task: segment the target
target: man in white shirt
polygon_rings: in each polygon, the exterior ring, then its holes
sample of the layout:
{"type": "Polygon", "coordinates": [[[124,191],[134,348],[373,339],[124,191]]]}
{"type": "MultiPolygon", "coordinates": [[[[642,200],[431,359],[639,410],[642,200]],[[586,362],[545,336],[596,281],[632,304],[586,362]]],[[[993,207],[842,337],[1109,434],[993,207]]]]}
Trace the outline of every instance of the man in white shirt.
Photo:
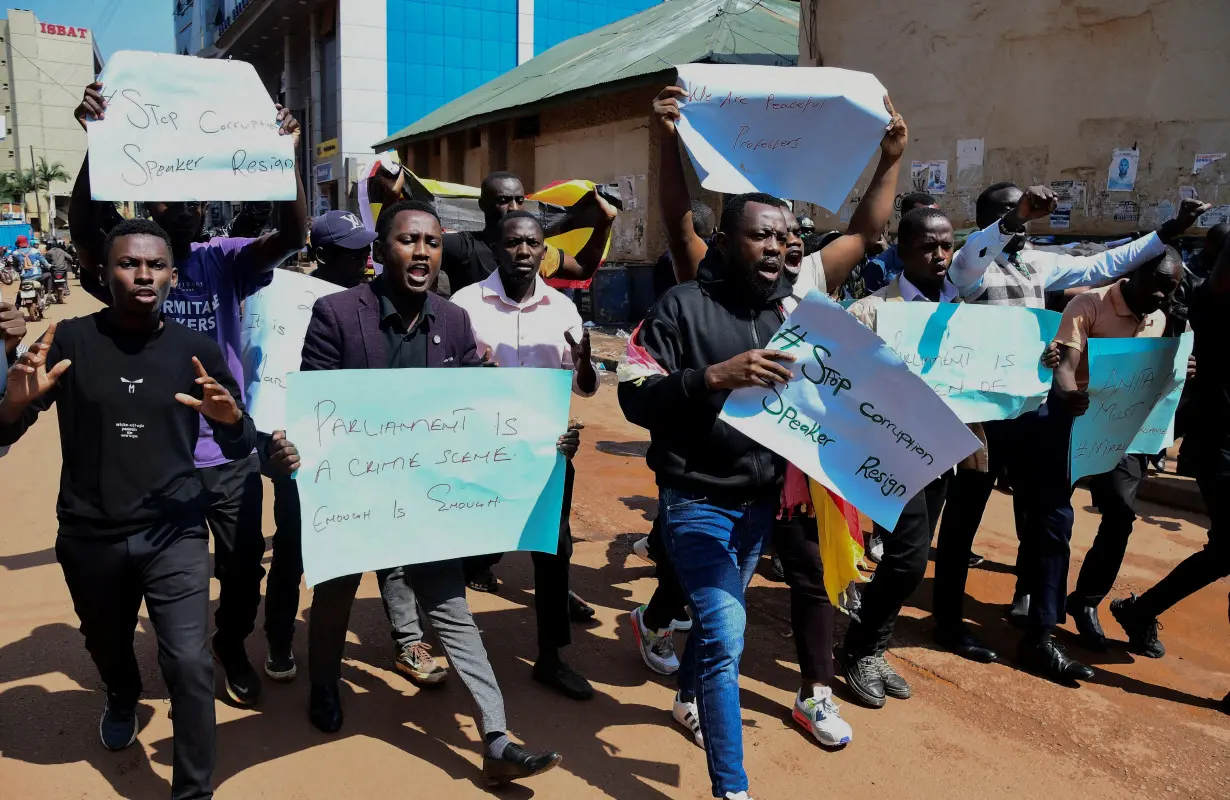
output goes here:
{"type": "MultiPolygon", "coordinates": [[[[1110,283],[1166,251],[1164,246],[1191,226],[1208,205],[1185,199],[1176,219],[1168,221],[1156,232],[1093,256],[1076,256],[1029,249],[1026,237],[1028,222],[1048,216],[1058,202],[1054,192],[1043,186],[1032,186],[1024,192],[1011,183],[997,183],[987,188],[977,199],[976,214],[979,231],[970,236],[954,258],[947,277],[967,303],[1045,308],[1045,292],[1110,283]]],[[[1026,425],[1019,419],[984,423],[991,469],[985,473],[959,468],[950,485],[944,519],[938,534],[938,550],[969,551],[997,476],[1006,470],[1014,486],[1029,476],[1022,474],[1017,456],[1027,444],[1021,437],[1026,425]]],[[[1010,620],[1023,628],[1030,613],[1029,571],[1034,560],[1027,508],[1016,508],[1019,548],[1017,562],[1017,586],[1009,612],[1010,620]]],[[[949,625],[959,624],[968,566],[947,572],[938,570],[935,583],[936,603],[950,609],[949,625]]]]}
{"type": "MultiPolygon", "coordinates": [[[[497,366],[563,369],[573,371],[573,393],[587,398],[598,390],[598,372],[590,357],[589,337],[571,300],[542,281],[539,272],[546,249],[544,229],[538,219],[528,212],[512,211],[500,220],[493,249],[499,262],[497,270],[484,280],[461,290],[450,299],[468,312],[479,352],[486,351],[497,366]]],[[[574,474],[571,462],[567,466],[558,552],[553,554],[533,553],[539,656],[533,671],[534,679],[573,699],[590,699],[594,691],[586,679],[561,661],[558,650],[571,642],[568,576],[572,545],[569,521],[574,474]]]]}

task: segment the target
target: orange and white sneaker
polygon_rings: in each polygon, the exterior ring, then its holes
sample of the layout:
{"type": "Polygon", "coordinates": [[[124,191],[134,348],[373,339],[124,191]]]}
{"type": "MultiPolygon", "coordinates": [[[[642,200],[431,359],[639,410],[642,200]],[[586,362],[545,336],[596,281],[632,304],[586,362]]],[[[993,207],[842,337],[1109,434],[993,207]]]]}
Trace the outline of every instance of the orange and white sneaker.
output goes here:
{"type": "Polygon", "coordinates": [[[812,697],[804,698],[797,693],[792,716],[795,722],[808,731],[823,745],[830,747],[841,747],[852,741],[852,728],[840,715],[839,707],[833,701],[831,688],[818,686],[814,688],[812,697]]]}

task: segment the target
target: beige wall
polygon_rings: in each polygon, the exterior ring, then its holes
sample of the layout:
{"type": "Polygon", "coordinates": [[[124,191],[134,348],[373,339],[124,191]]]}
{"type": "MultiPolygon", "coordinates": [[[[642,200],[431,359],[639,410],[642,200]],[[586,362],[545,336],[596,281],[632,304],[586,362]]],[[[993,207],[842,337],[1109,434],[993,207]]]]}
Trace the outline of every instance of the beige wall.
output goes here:
{"type": "MultiPolygon", "coordinates": [[[[1230,3],[1225,0],[1023,0],[1003,4],[984,0],[937,0],[931,3],[903,3],[898,0],[803,0],[800,62],[871,71],[885,84],[911,129],[899,190],[908,191],[909,160],[948,160],[949,188],[941,203],[959,225],[971,220],[973,200],[983,186],[1006,179],[1022,185],[1063,180],[1085,181],[1085,200],[1074,206],[1070,230],[1056,232],[1111,234],[1160,224],[1179,203],[1179,186],[1195,186],[1201,200],[1230,206],[1230,160],[1219,162],[1192,176],[1194,154],[1230,150],[1230,3]],[[1106,192],[1107,172],[1115,147],[1140,149],[1139,175],[1133,192],[1106,192]],[[984,139],[983,174],[957,175],[957,139],[984,139]],[[1139,204],[1140,222],[1116,221],[1111,217],[1120,200],[1139,204]]],[[[851,195],[862,195],[867,173],[851,195]]]]}

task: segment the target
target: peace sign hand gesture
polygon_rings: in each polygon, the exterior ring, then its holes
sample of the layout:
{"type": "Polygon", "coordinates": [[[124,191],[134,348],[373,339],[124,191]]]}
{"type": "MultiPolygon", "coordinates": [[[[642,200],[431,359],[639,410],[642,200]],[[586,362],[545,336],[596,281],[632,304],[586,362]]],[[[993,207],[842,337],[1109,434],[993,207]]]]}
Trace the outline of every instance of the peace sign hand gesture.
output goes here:
{"type": "Polygon", "coordinates": [[[186,393],[175,393],[175,400],[196,410],[209,419],[224,425],[234,425],[243,418],[236,402],[227,389],[216,382],[207,372],[197,357],[192,358],[197,375],[195,383],[202,387],[203,399],[199,400],[186,393]]]}
{"type": "Polygon", "coordinates": [[[2,404],[9,413],[3,416],[18,414],[30,404],[42,397],[54,387],[60,378],[69,368],[72,362],[68,359],[60,360],[51,370],[47,370],[47,359],[55,334],[57,323],[52,322],[42,337],[24,354],[17,360],[8,372],[7,387],[2,404]]]}

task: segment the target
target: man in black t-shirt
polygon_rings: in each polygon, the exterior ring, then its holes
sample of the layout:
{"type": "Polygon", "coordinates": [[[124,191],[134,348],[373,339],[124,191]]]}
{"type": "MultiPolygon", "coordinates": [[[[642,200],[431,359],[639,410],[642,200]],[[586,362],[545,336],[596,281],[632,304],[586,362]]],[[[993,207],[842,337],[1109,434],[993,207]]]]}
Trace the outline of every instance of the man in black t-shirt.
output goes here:
{"type": "MultiPolygon", "coordinates": [[[[479,205],[485,216],[485,229],[477,233],[464,231],[444,234],[442,272],[447,276],[451,295],[488,277],[497,269],[498,261],[490,246],[498,237],[497,224],[510,211],[522,210],[526,200],[523,184],[515,174],[500,171],[489,174],[481,183],[479,205]]],[[[590,279],[600,266],[608,234],[617,212],[595,189],[593,195],[607,220],[596,225],[588,242],[574,257],[556,248],[549,247],[542,266],[542,278],[553,277],[584,281],[590,279]]]]}
{"type": "Polygon", "coordinates": [[[211,798],[215,751],[214,672],[208,642],[210,557],[204,524],[207,501],[193,456],[203,414],[223,455],[233,460],[250,454],[257,440],[254,425],[238,400],[241,394],[218,345],[206,336],[163,318],[162,307],[176,279],[170,237],[148,220],[128,220],[113,228],[101,251],[110,306],[98,313],[50,326],[46,334],[9,369],[6,394],[0,401],[0,445],[12,444],[54,403],[57,412],[63,461],[57,505],[59,527],[55,548],[89,651],[108,693],[98,730],[104,747],[114,751],[133,744],[139,729],[137,702],[143,688],[132,641],[143,599],[157,640],[159,661],[174,710],[172,797],[211,798]]]}

